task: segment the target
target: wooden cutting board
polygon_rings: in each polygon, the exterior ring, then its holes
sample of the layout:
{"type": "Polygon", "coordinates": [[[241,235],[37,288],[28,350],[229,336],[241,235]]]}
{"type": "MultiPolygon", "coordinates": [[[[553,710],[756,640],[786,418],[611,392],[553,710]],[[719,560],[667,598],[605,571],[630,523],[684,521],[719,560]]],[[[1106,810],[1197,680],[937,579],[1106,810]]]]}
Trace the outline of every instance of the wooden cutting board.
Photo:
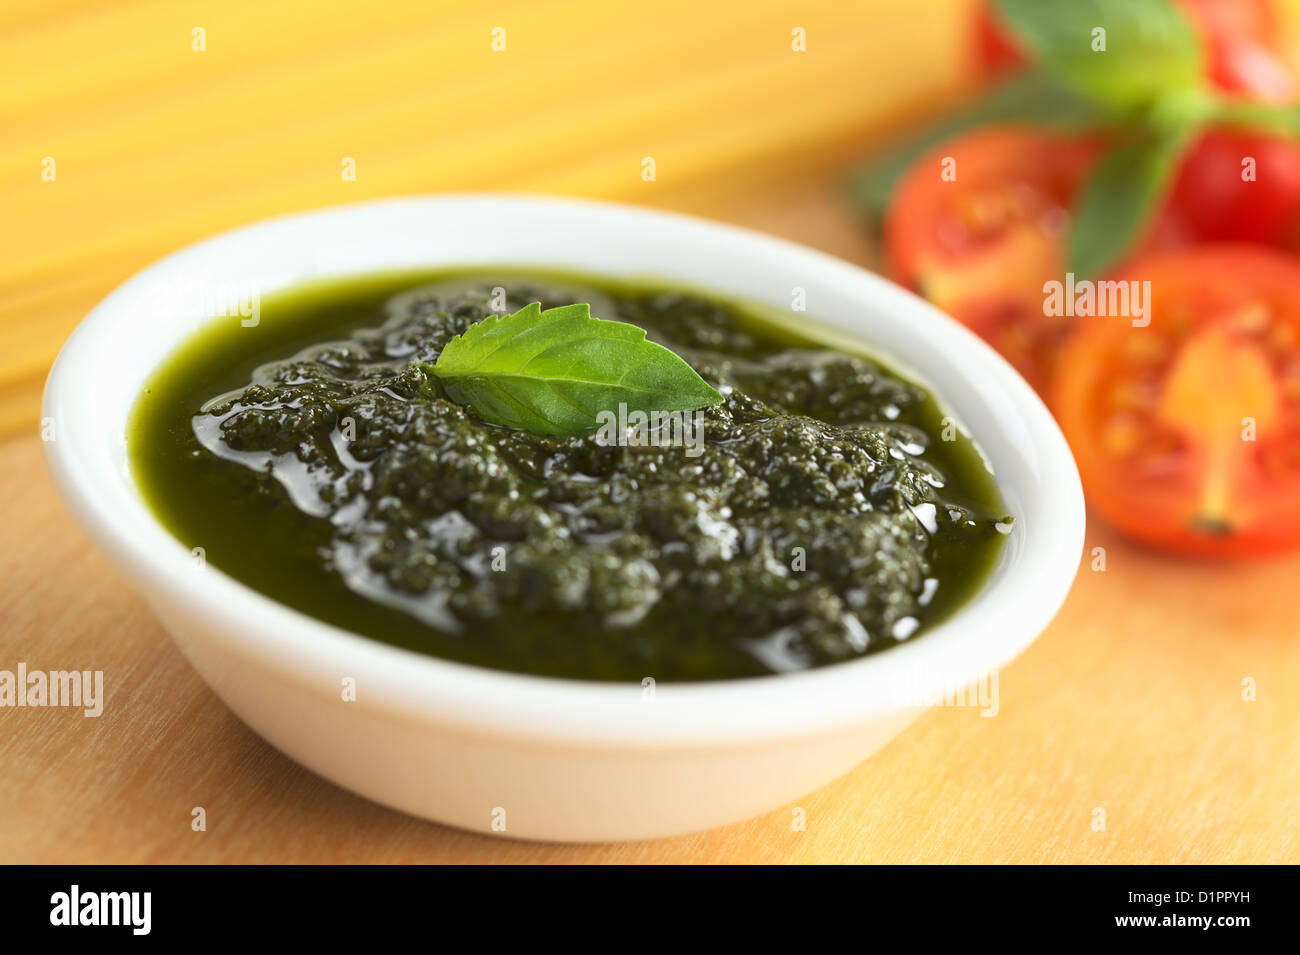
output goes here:
{"type": "MultiPolygon", "coordinates": [[[[1214,565],[1173,560],[1131,547],[1094,520],[1086,548],[1105,547],[1105,570],[1085,559],[1064,610],[1045,634],[1001,676],[999,712],[989,719],[974,709],[934,709],[851,774],[790,806],[725,829],[646,843],[579,846],[532,844],[463,833],[394,813],[343,791],[291,762],[242,725],[208,690],[114,568],[92,550],[54,495],[43,464],[40,439],[29,431],[0,443],[0,667],[103,669],[107,700],[97,720],[67,710],[0,708],[0,862],[1300,862],[1300,603],[1296,595],[1300,558],[1252,565],[1214,565]],[[207,831],[191,830],[192,809],[206,810],[207,831]],[[796,809],[803,810],[806,828],[792,826],[796,809]]],[[[770,180],[759,190],[721,180],[679,194],[674,204],[812,244],[860,262],[871,253],[832,176],[817,180],[770,180]]]]}

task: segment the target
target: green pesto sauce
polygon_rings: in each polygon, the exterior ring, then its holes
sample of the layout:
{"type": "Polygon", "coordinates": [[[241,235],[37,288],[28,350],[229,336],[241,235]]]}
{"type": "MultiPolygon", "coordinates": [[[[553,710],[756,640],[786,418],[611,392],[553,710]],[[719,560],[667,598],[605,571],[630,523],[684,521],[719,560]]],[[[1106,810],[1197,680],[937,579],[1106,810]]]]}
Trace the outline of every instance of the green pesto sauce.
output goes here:
{"type": "Polygon", "coordinates": [[[484,269],[379,275],[300,286],[262,301],[258,324],[246,328],[238,316],[214,319],[157,368],[133,411],[127,440],[133,475],[159,520],[188,548],[202,547],[209,564],[292,608],[359,634],[430,655],[510,671],[600,680],[709,680],[788,672],[859,658],[920,636],[978,589],[1001,553],[1006,514],[984,460],[926,390],[806,321],[688,290],[566,274],[484,269]],[[592,435],[544,437],[490,425],[447,398],[419,367],[475,321],[536,301],[545,308],[585,301],[597,317],[631,322],[687,360],[726,400],[701,412],[701,430],[667,445],[609,446],[592,435]]]}

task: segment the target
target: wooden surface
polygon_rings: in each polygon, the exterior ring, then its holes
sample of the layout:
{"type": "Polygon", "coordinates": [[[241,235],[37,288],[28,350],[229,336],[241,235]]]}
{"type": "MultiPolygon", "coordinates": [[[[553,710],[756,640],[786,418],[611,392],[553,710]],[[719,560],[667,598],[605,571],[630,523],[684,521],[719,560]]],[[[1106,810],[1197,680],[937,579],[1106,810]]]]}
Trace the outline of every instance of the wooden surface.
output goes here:
{"type": "MultiPolygon", "coordinates": [[[[188,666],[144,604],[88,545],[53,495],[35,434],[0,442],[0,615],[4,628],[0,667],[104,669],[107,706],[98,720],[59,709],[0,709],[0,862],[374,862],[1298,862],[1300,854],[1300,606],[1295,598],[1300,558],[1251,566],[1215,566],[1174,561],[1129,547],[1093,522],[1086,546],[1106,548],[1105,571],[1084,564],[1062,615],[1022,658],[1001,675],[999,713],[986,719],[974,709],[935,709],[848,776],[799,801],[807,820],[804,832],[792,828],[793,806],[729,828],[648,843],[572,847],[524,843],[458,832],[382,809],[321,780],[272,749],[231,715],[188,666]],[[191,809],[206,808],[208,831],[191,831],[191,809]],[[1257,686],[1255,702],[1243,701],[1242,682],[1257,686]],[[1105,811],[1105,831],[1093,830],[1098,807],[1105,811]]],[[[861,262],[870,251],[831,180],[778,184],[758,197],[718,188],[691,200],[700,211],[805,241],[861,262]]]]}

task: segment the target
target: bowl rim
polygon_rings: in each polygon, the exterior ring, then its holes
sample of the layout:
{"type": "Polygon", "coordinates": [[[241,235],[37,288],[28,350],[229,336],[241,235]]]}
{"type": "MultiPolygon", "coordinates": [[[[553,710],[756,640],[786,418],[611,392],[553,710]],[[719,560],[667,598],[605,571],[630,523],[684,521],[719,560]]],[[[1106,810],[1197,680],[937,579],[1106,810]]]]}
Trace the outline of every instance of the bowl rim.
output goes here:
{"type": "MultiPolygon", "coordinates": [[[[1044,404],[1011,366],[974,334],[918,297],[866,269],[790,241],[688,215],[595,200],[488,193],[461,193],[373,200],[276,217],[230,230],[188,246],[147,267],[114,290],[81,321],[58,355],[46,383],[42,416],[57,423],[57,438],[44,444],[54,481],[77,521],[155,608],[184,608],[201,626],[202,635],[252,665],[272,669],[286,681],[338,696],[341,676],[357,679],[357,705],[428,723],[456,726],[463,731],[591,745],[655,748],[731,744],[810,734],[925,705],[913,695],[919,674],[931,690],[958,687],[965,676],[1002,668],[1034,640],[1056,614],[1073,582],[1083,545],[1085,514],[1079,476],[1065,439],[1044,404]],[[500,217],[565,221],[658,234],[662,243],[688,238],[747,257],[785,260],[871,305],[913,335],[924,334],[959,356],[968,395],[994,398],[1016,418],[1004,424],[1041,487],[1052,489],[1052,504],[1016,516],[1016,559],[994,571],[981,590],[918,639],[863,658],[799,673],[659,686],[648,695],[641,684],[615,684],[498,671],[421,654],[333,626],[277,602],[213,568],[195,574],[189,549],[156,520],[125,469],[93,441],[92,428],[113,425],[124,448],[126,418],[96,421],[94,375],[105,373],[98,358],[134,319],[147,288],[177,270],[236,247],[272,248],[294,236],[305,242],[316,229],[364,223],[400,213],[445,229],[485,213],[500,217]]],[[[922,366],[919,377],[945,402],[952,388],[930,380],[922,366]]],[[[991,429],[970,428],[975,441],[987,450],[991,429]]],[[[644,272],[674,282],[668,271],[652,264],[644,272]]],[[[569,268],[600,274],[577,261],[569,268]]],[[[1008,495],[995,459],[995,479],[1008,495]]],[[[133,381],[137,395],[145,376],[133,381]]]]}

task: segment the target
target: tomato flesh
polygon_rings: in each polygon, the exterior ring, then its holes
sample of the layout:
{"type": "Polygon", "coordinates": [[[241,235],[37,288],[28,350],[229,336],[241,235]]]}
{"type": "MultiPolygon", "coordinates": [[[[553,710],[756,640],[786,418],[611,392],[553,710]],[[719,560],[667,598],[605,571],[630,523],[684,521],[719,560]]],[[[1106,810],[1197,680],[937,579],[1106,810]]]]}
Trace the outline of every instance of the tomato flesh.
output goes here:
{"type": "Polygon", "coordinates": [[[980,130],[947,142],[913,165],[895,189],[885,223],[886,249],[893,277],[957,318],[992,344],[1039,390],[1046,387],[1065,326],[1043,314],[1043,283],[1063,277],[1063,248],[1070,207],[1081,183],[1100,151],[1099,143],[1084,138],[1054,136],[1022,128],[1000,127],[980,130]]]}
{"type": "Polygon", "coordinates": [[[1220,245],[1157,253],[1133,262],[1116,277],[1150,283],[1149,326],[1136,328],[1126,317],[1081,318],[1058,361],[1053,406],[1077,459],[1091,506],[1111,524],[1140,541],[1182,553],[1229,557],[1271,553],[1300,547],[1300,262],[1281,253],[1258,246],[1220,245]]]}

